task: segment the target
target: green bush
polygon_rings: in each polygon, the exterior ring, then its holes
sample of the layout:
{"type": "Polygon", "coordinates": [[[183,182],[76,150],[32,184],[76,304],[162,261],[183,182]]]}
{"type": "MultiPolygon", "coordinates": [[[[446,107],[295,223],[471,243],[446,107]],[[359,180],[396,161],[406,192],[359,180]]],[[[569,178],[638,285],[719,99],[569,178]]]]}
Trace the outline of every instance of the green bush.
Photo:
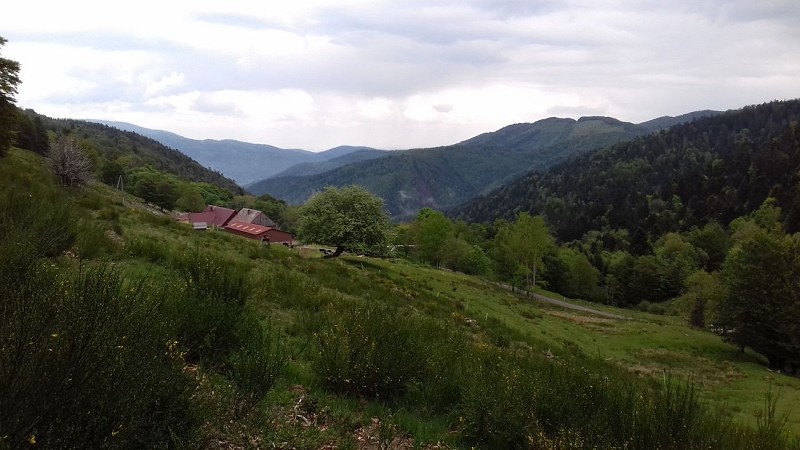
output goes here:
{"type": "Polygon", "coordinates": [[[262,289],[262,297],[290,309],[309,310],[317,311],[331,298],[322,293],[320,285],[304,274],[296,270],[278,266],[265,275],[261,283],[262,289]]]}
{"type": "Polygon", "coordinates": [[[151,263],[166,264],[172,262],[175,258],[175,253],[171,246],[155,238],[141,237],[137,237],[126,240],[124,247],[126,253],[132,257],[137,257],[142,258],[151,263]]]}
{"type": "Polygon", "coordinates": [[[103,255],[112,255],[118,250],[117,245],[107,236],[106,231],[99,223],[92,221],[85,220],[79,222],[76,242],[75,243],[75,249],[81,258],[93,259],[103,255]]]}
{"type": "Polygon", "coordinates": [[[233,353],[229,361],[229,376],[236,385],[238,394],[236,409],[239,415],[244,414],[263,399],[283,372],[289,356],[288,350],[284,336],[270,325],[264,326],[251,313],[243,316],[237,330],[238,339],[241,343],[240,348],[233,353]]]}
{"type": "Polygon", "coordinates": [[[498,350],[487,347],[479,351],[470,352],[468,371],[464,376],[463,399],[457,409],[462,438],[467,442],[490,448],[531,448],[532,438],[539,433],[539,422],[532,402],[535,390],[542,388],[532,371],[526,370],[526,366],[518,367],[516,363],[525,361],[513,361],[506,357],[498,350]]]}
{"type": "Polygon", "coordinates": [[[755,430],[736,424],[706,408],[697,398],[691,385],[676,383],[667,376],[662,384],[647,383],[592,359],[538,361],[529,357],[517,357],[498,349],[481,350],[472,360],[465,382],[463,398],[457,408],[462,439],[468,444],[496,448],[562,448],[693,449],[722,448],[730,449],[775,448],[797,448],[797,443],[788,441],[780,420],[767,412],[762,416],[764,422],[755,430]]]}
{"type": "Polygon", "coordinates": [[[187,349],[187,361],[218,367],[222,365],[239,344],[236,330],[250,292],[250,286],[246,278],[246,270],[236,266],[230,261],[205,255],[184,255],[174,262],[183,280],[183,293],[176,302],[176,315],[179,319],[177,336],[179,343],[187,349]]]}
{"type": "Polygon", "coordinates": [[[4,291],[0,333],[0,435],[10,447],[17,448],[34,441],[46,448],[165,447],[192,428],[190,397],[192,385],[182,372],[179,363],[166,354],[170,324],[163,319],[164,313],[152,286],[124,283],[118,273],[106,267],[92,268],[73,275],[57,276],[44,260],[29,266],[30,271],[4,291]]]}
{"type": "Polygon", "coordinates": [[[401,310],[377,304],[360,305],[343,303],[330,306],[322,316],[319,328],[315,334],[316,350],[313,355],[312,366],[323,385],[336,392],[386,400],[392,400],[405,394],[413,383],[424,382],[427,371],[426,344],[417,330],[416,318],[401,310]]]}

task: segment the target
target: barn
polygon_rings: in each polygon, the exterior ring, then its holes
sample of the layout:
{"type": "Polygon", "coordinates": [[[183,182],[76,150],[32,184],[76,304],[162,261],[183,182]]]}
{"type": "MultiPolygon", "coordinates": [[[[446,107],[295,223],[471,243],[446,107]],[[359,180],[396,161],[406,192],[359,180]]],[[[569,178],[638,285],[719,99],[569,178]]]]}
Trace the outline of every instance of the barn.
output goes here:
{"type": "Polygon", "coordinates": [[[282,231],[272,227],[266,227],[261,225],[239,222],[230,222],[225,226],[225,230],[231,233],[255,240],[266,240],[270,243],[277,243],[289,245],[293,245],[293,237],[290,233],[282,231]]]}
{"type": "Polygon", "coordinates": [[[242,208],[234,217],[230,219],[230,222],[248,223],[273,228],[277,227],[277,224],[270,218],[261,211],[248,208],[242,208]]]}

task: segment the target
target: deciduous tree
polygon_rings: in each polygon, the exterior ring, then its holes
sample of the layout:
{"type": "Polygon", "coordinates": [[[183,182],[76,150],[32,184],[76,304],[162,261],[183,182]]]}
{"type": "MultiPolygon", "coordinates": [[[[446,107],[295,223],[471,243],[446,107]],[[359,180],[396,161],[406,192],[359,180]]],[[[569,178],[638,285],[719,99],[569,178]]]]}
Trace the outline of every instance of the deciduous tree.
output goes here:
{"type": "Polygon", "coordinates": [[[435,267],[439,267],[443,261],[448,240],[453,237],[453,223],[442,213],[429,208],[424,208],[418,213],[414,224],[416,237],[416,252],[420,259],[429,263],[435,267]]]}
{"type": "Polygon", "coordinates": [[[386,242],[386,235],[389,228],[389,219],[383,208],[383,200],[358,186],[352,186],[344,188],[329,187],[313,196],[299,210],[299,225],[298,234],[302,240],[337,247],[331,257],[336,257],[345,251],[363,251],[384,246],[386,242]]]}
{"type": "Polygon", "coordinates": [[[787,361],[794,360],[797,356],[791,347],[794,335],[791,328],[798,319],[792,315],[796,312],[800,292],[797,241],[785,235],[760,229],[732,249],[723,267],[723,274],[730,293],[719,309],[720,320],[727,330],[726,339],[743,347],[747,346],[767,357],[771,367],[782,370],[787,361]]]}
{"type": "Polygon", "coordinates": [[[60,184],[68,186],[78,186],[86,184],[89,180],[91,175],[91,165],[89,160],[81,148],[80,144],[75,138],[68,136],[60,136],[51,147],[49,155],[50,166],[56,176],[58,177],[60,184]]]}
{"type": "Polygon", "coordinates": [[[519,213],[515,223],[505,226],[499,230],[496,239],[498,248],[500,252],[500,257],[514,262],[518,267],[514,271],[515,275],[525,274],[526,285],[536,287],[538,273],[542,268],[545,254],[554,250],[555,244],[543,217],[539,216],[531,216],[526,213],[519,213]]]}

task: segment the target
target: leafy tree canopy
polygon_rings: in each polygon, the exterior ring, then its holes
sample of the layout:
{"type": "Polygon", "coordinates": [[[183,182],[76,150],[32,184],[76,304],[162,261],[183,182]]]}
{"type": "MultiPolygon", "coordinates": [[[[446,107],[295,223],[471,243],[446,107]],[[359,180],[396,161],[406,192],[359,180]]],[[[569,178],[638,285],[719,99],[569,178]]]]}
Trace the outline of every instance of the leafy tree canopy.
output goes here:
{"type": "Polygon", "coordinates": [[[358,185],[343,188],[329,187],[313,196],[299,211],[299,227],[298,231],[300,238],[306,242],[313,242],[337,247],[332,257],[338,256],[344,251],[362,251],[385,244],[389,223],[388,215],[383,209],[383,200],[358,185]]]}

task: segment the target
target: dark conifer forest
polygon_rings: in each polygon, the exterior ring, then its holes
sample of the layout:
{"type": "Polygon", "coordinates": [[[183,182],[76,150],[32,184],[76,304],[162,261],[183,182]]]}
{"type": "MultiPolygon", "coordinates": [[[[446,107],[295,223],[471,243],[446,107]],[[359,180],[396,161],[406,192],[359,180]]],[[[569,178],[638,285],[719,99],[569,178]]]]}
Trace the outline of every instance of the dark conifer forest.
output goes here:
{"type": "Polygon", "coordinates": [[[531,173],[517,181],[469,202],[453,211],[453,216],[472,222],[491,222],[497,219],[513,219],[519,211],[543,215],[557,237],[564,242],[579,239],[591,230],[628,230],[633,251],[646,252],[655,240],[667,232],[683,231],[715,221],[723,225],[758,208],[767,197],[773,197],[783,212],[782,220],[788,232],[796,232],[800,226],[800,128],[800,100],[767,103],[698,120],[575,158],[543,173],[531,173]]]}

